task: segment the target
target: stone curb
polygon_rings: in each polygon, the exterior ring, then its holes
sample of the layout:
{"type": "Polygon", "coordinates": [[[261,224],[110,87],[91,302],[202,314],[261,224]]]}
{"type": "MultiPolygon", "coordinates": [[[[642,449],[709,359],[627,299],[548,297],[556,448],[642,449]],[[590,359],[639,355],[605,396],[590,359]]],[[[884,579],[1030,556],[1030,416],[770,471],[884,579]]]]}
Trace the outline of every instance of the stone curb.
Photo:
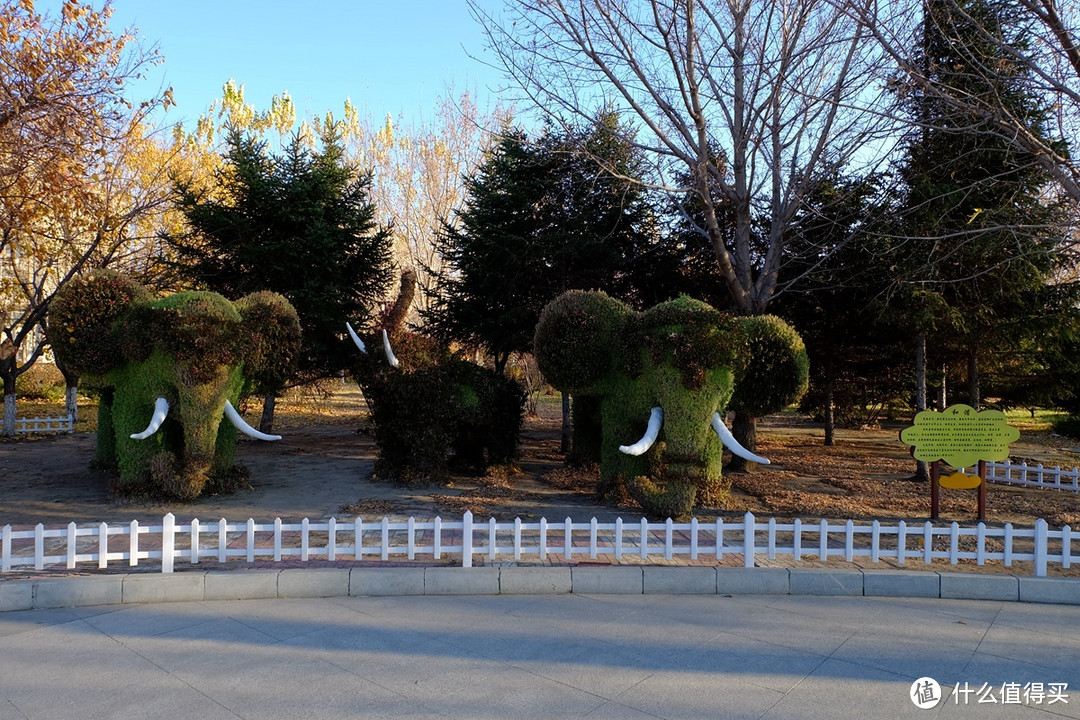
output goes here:
{"type": "Polygon", "coordinates": [[[0,581],[0,612],[48,608],[227,599],[471,594],[717,594],[727,596],[744,594],[825,595],[965,599],[1080,605],[1080,578],[1041,578],[1026,576],[898,570],[670,567],[666,566],[526,566],[522,567],[393,567],[385,568],[249,570],[65,577],[0,581]]]}

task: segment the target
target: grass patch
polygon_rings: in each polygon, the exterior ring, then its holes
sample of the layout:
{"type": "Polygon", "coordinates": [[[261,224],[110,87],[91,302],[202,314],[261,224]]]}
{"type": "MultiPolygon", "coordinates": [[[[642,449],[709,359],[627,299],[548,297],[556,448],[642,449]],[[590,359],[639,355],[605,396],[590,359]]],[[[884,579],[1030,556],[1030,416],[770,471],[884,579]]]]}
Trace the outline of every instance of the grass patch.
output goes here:
{"type": "Polygon", "coordinates": [[[1068,417],[1067,413],[1055,410],[1037,409],[1033,413],[1026,409],[1011,409],[1005,413],[1009,424],[1024,432],[1039,432],[1051,430],[1055,423],[1068,417]]]}

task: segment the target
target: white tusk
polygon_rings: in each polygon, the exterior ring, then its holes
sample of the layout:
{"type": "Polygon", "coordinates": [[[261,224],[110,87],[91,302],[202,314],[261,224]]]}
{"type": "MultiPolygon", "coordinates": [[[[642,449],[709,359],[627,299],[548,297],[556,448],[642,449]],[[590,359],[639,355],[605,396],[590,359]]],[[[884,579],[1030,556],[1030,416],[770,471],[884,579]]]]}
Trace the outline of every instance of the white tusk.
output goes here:
{"type": "Polygon", "coordinates": [[[646,431],[642,438],[635,444],[628,446],[624,445],[619,447],[620,451],[628,455],[639,456],[648,451],[655,442],[659,434],[663,420],[663,411],[661,407],[657,406],[652,408],[646,431]]]}
{"type": "Polygon", "coordinates": [[[270,435],[259,431],[248,425],[232,405],[230,401],[226,399],[224,410],[226,416],[237,429],[247,435],[256,439],[270,441],[281,440],[281,435],[270,435]]]}
{"type": "Polygon", "coordinates": [[[362,353],[367,354],[366,347],[364,343],[351,326],[349,322],[346,322],[347,331],[353,341],[362,353]]]}
{"type": "Polygon", "coordinates": [[[399,367],[399,362],[392,350],[388,336],[387,331],[384,329],[382,333],[383,344],[385,353],[390,366],[395,368],[399,367]]]}
{"type": "Polygon", "coordinates": [[[169,403],[164,397],[158,397],[155,401],[154,412],[149,424],[145,430],[139,433],[130,434],[131,439],[143,440],[148,438],[158,431],[166,418],[169,411],[169,403]]]}
{"type": "Polygon", "coordinates": [[[718,412],[714,412],[711,425],[719,437],[721,443],[729,449],[735,455],[748,461],[766,465],[771,464],[768,459],[750,452],[737,441],[723,422],[718,412]]]}

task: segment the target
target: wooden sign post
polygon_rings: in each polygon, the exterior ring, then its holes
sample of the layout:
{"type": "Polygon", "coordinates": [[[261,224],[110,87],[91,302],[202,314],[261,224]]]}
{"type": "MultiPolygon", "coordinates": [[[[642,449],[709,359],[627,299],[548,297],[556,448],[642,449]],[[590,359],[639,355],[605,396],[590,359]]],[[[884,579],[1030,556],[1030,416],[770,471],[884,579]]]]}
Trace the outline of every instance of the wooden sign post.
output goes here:
{"type": "Polygon", "coordinates": [[[913,426],[901,431],[901,441],[914,447],[913,455],[916,459],[931,463],[931,519],[938,519],[940,508],[940,487],[951,489],[965,489],[978,488],[978,520],[985,521],[986,507],[986,462],[998,462],[1008,458],[1008,445],[1019,439],[1019,430],[1008,425],[1005,415],[997,410],[978,411],[967,405],[957,404],[941,412],[930,410],[917,413],[913,426]],[[942,478],[940,470],[941,460],[958,471],[942,478]],[[963,474],[959,469],[977,465],[978,476],[963,474]]]}

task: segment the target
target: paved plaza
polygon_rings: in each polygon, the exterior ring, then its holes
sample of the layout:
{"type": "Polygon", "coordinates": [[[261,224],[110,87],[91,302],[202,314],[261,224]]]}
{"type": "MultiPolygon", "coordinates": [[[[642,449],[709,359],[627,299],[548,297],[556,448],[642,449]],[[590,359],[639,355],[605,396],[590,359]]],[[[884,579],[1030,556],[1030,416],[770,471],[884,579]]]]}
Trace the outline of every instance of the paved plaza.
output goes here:
{"type": "MultiPolygon", "coordinates": [[[[137,718],[502,718],[765,718],[1080,718],[1080,606],[966,600],[748,595],[566,595],[534,596],[434,596],[216,601],[103,606],[0,613],[0,719],[137,718]],[[917,708],[910,695],[919,678],[933,678],[942,698],[930,709],[917,708]]],[[[916,687],[916,699],[932,705],[934,687],[924,682],[916,687]]]]}

